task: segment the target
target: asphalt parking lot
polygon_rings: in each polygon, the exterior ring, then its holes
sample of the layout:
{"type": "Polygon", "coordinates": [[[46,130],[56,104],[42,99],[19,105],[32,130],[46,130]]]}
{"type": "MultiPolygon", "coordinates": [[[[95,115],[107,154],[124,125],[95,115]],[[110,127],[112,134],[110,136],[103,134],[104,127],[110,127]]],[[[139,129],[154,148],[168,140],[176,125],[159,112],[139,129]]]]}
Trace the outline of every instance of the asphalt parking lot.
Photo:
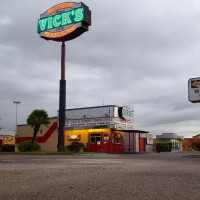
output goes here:
{"type": "Polygon", "coordinates": [[[189,155],[200,156],[200,152],[187,152],[185,153],[158,153],[136,154],[100,154],[78,155],[10,155],[0,154],[0,200],[6,200],[10,199],[17,200],[31,199],[43,200],[47,199],[56,200],[72,200],[82,200],[89,199],[93,200],[114,199],[118,200],[125,199],[131,200],[144,199],[160,200],[171,199],[180,200],[184,199],[191,200],[200,200],[200,157],[189,157],[189,155]]]}

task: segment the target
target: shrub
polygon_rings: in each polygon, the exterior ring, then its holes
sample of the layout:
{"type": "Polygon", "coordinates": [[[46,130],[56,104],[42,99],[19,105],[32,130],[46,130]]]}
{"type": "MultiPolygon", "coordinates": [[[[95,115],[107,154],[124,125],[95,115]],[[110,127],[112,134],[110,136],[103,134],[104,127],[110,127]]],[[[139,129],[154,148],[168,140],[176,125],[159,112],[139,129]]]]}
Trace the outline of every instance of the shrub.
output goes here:
{"type": "Polygon", "coordinates": [[[158,142],[160,143],[156,143],[156,151],[159,152],[171,152],[172,148],[172,143],[170,142],[158,142]]]}
{"type": "Polygon", "coordinates": [[[39,151],[40,151],[40,145],[39,144],[35,142],[32,144],[32,141],[26,141],[19,144],[19,151],[24,152],[39,151]]]}
{"type": "Polygon", "coordinates": [[[11,145],[5,144],[4,146],[3,144],[2,151],[3,152],[15,152],[15,145],[11,145]]]}
{"type": "Polygon", "coordinates": [[[65,146],[60,146],[58,150],[58,152],[66,152],[67,150],[65,146]]]}
{"type": "Polygon", "coordinates": [[[85,146],[82,142],[73,141],[70,145],[66,146],[66,150],[68,151],[75,152],[79,152],[81,148],[82,149],[86,147],[85,146]]]}

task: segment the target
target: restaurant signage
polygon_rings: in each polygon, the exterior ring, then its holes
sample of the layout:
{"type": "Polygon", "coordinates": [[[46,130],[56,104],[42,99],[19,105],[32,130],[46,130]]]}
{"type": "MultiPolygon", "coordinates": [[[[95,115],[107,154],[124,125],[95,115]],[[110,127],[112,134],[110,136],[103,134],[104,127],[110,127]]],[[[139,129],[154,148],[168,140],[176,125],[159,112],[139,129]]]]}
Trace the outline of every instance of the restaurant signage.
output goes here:
{"type": "Polygon", "coordinates": [[[47,39],[45,40],[64,41],[62,40],[67,41],[75,38],[79,36],[86,31],[88,31],[88,26],[92,25],[91,24],[91,12],[87,6],[81,2],[79,3],[72,2],[68,2],[66,3],[62,3],[52,7],[42,14],[41,13],[40,18],[38,21],[38,32],[42,38],[47,39]]]}
{"type": "Polygon", "coordinates": [[[134,111],[132,110],[131,109],[129,106],[122,106],[124,107],[119,107],[118,111],[119,117],[125,120],[129,121],[133,121],[133,117],[134,111]]]}
{"type": "Polygon", "coordinates": [[[68,140],[80,140],[81,139],[81,135],[69,135],[68,138],[68,140]]]}
{"type": "Polygon", "coordinates": [[[15,138],[14,137],[10,136],[0,136],[0,140],[1,139],[4,141],[11,141],[15,138]]]}
{"type": "Polygon", "coordinates": [[[200,103],[200,77],[196,77],[198,78],[193,78],[189,79],[188,84],[188,98],[190,102],[195,103],[200,103]]]}
{"type": "Polygon", "coordinates": [[[124,127],[133,127],[133,121],[129,121],[118,118],[93,118],[95,119],[90,119],[74,120],[66,120],[65,127],[81,127],[90,126],[94,126],[115,125],[117,124],[124,127]]]}

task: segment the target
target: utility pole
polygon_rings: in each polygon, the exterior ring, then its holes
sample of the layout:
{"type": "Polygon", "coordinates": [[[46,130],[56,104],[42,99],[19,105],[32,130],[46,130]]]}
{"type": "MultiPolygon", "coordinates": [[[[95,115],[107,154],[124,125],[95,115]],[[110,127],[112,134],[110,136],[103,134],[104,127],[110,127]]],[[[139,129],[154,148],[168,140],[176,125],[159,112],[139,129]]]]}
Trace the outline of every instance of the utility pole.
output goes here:
{"type": "Polygon", "coordinates": [[[20,101],[13,101],[14,104],[16,104],[16,130],[15,135],[17,135],[17,105],[21,103],[20,101]]]}

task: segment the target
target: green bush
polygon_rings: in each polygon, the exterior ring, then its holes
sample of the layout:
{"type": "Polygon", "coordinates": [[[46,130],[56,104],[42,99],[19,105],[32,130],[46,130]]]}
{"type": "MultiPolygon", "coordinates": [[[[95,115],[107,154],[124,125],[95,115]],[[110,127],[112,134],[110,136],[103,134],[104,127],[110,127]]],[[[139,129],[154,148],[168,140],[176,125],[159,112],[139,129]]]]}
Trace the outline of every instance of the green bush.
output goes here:
{"type": "Polygon", "coordinates": [[[24,152],[39,151],[40,151],[40,145],[39,144],[35,142],[32,144],[32,141],[26,141],[19,144],[19,151],[24,152]]]}
{"type": "Polygon", "coordinates": [[[172,148],[172,143],[170,142],[158,142],[160,143],[156,143],[156,151],[159,152],[171,152],[172,148]]]}
{"type": "Polygon", "coordinates": [[[66,146],[66,151],[74,152],[78,152],[82,149],[86,147],[85,146],[82,142],[73,141],[70,145],[66,146]]]}
{"type": "Polygon", "coordinates": [[[3,144],[2,151],[3,152],[15,152],[15,145],[13,145],[5,144],[4,146],[3,144]]]}
{"type": "Polygon", "coordinates": [[[66,152],[67,150],[65,146],[60,146],[58,150],[58,152],[66,152]]]}

